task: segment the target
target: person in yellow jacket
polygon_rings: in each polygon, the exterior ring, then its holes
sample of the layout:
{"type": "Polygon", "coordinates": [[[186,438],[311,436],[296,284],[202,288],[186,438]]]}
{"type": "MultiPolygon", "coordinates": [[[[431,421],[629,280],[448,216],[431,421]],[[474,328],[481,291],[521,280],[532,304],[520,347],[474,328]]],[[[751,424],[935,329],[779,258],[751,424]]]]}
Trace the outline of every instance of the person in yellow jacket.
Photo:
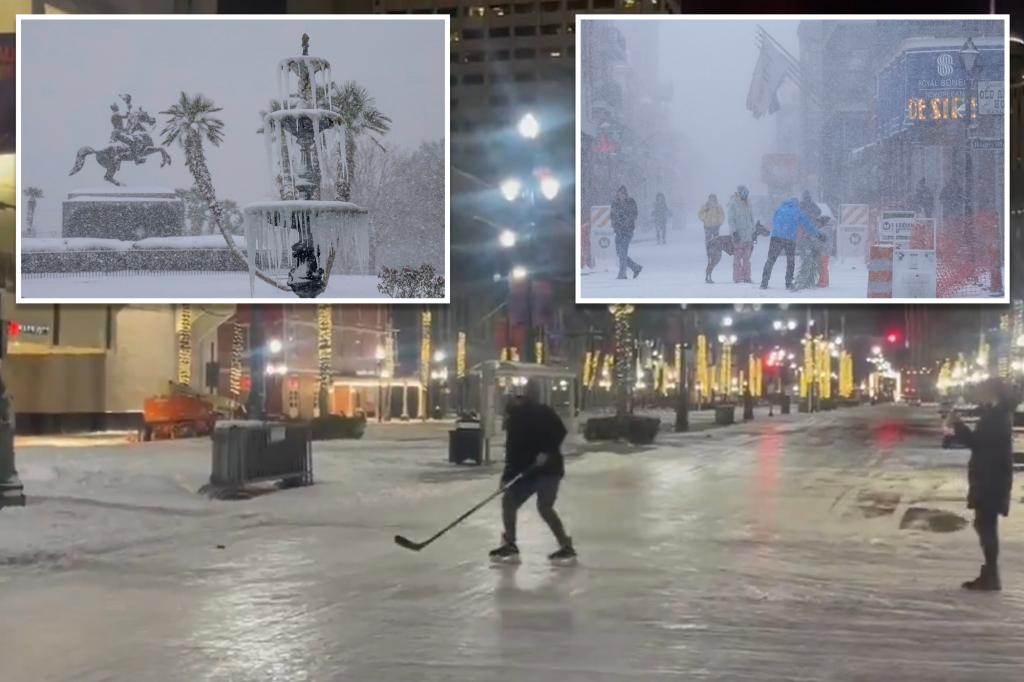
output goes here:
{"type": "Polygon", "coordinates": [[[725,213],[722,207],[718,202],[716,195],[711,193],[707,201],[698,212],[698,216],[703,224],[705,233],[705,242],[708,260],[706,271],[706,283],[713,283],[711,276],[713,270],[720,261],[722,256],[721,240],[719,238],[719,230],[725,219],[725,213]]]}

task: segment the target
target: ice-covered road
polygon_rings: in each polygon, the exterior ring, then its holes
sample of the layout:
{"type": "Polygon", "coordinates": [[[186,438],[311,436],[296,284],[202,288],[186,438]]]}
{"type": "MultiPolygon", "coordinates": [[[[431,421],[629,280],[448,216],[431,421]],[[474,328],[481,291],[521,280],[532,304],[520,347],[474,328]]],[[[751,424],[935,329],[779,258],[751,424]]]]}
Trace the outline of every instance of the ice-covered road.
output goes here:
{"type": "MultiPolygon", "coordinates": [[[[978,553],[970,526],[951,533],[899,528],[911,506],[962,514],[964,452],[939,450],[933,412],[888,406],[767,419],[722,430],[664,437],[658,447],[641,451],[590,452],[571,462],[560,506],[583,556],[576,569],[552,569],[541,559],[552,544],[534,513],[527,511],[521,532],[525,563],[517,569],[489,567],[484,556],[499,534],[495,507],[418,555],[394,547],[393,533],[424,537],[492,488],[490,473],[446,468],[438,430],[412,426],[403,440],[376,438],[317,450],[318,485],[234,503],[201,501],[187,493],[206,473],[208,442],[178,443],[171,458],[166,446],[82,449],[21,448],[18,460],[34,505],[0,512],[0,646],[4,680],[118,680],[598,681],[639,680],[1019,680],[1024,662],[1024,581],[1019,504],[1003,528],[1004,593],[964,593],[957,584],[977,571],[978,553]],[[22,536],[27,528],[51,534],[34,549],[22,536]]],[[[955,516],[936,515],[935,526],[955,527],[955,516]]]]}

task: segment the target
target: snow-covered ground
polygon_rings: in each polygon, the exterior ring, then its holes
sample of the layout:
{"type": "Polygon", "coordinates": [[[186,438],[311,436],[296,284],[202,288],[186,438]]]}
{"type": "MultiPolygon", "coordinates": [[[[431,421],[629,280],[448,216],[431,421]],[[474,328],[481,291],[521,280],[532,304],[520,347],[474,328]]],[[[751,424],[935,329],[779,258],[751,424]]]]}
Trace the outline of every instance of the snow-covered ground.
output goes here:
{"type": "MultiPolygon", "coordinates": [[[[867,271],[864,262],[830,260],[830,287],[788,291],[785,287],[786,260],[784,254],[775,262],[768,290],[759,289],[762,271],[768,255],[769,241],[766,237],[758,239],[751,257],[751,284],[733,282],[732,275],[733,258],[725,253],[712,274],[713,285],[704,282],[707,260],[702,227],[690,226],[684,229],[667,231],[667,245],[658,245],[652,233],[639,233],[631,246],[630,256],[644,268],[637,279],[617,280],[617,261],[600,264],[592,271],[584,270],[581,277],[580,290],[583,298],[600,300],[679,299],[791,298],[795,300],[816,298],[864,300],[867,296],[867,271]]],[[[798,256],[794,272],[798,272],[800,260],[798,256]]]]}
{"type": "Polygon", "coordinates": [[[5,682],[60,680],[245,680],[588,681],[728,679],[761,680],[1018,680],[1024,660],[1024,574],[1020,570],[1022,520],[1016,504],[1003,528],[1003,594],[964,593],[957,585],[977,572],[979,550],[963,510],[965,451],[941,451],[935,410],[885,406],[773,418],[702,433],[662,435],[656,448],[600,448],[570,460],[559,506],[582,555],[577,569],[551,569],[543,558],[553,543],[530,505],[524,508],[520,531],[524,562],[520,568],[490,568],[484,554],[499,538],[499,508],[494,504],[418,555],[392,543],[395,532],[422,539],[494,489],[496,469],[454,468],[444,463],[444,425],[371,426],[365,440],[316,445],[316,485],[234,502],[206,500],[193,494],[209,472],[208,440],[83,448],[21,447],[17,455],[30,506],[0,511],[0,654],[5,682]],[[911,506],[937,510],[936,532],[899,526],[911,506]]]}
{"type": "MultiPolygon", "coordinates": [[[[234,300],[274,298],[294,299],[296,295],[275,288],[257,279],[254,293],[250,292],[249,274],[245,272],[155,272],[151,274],[128,276],[111,273],[72,273],[50,276],[22,275],[20,295],[26,299],[52,300],[57,299],[114,299],[124,301],[136,299],[164,299],[175,302],[194,300],[229,299],[234,300]]],[[[329,278],[327,290],[316,300],[326,303],[333,299],[351,299],[386,298],[377,289],[378,280],[377,276],[345,275],[334,274],[329,278]]]]}

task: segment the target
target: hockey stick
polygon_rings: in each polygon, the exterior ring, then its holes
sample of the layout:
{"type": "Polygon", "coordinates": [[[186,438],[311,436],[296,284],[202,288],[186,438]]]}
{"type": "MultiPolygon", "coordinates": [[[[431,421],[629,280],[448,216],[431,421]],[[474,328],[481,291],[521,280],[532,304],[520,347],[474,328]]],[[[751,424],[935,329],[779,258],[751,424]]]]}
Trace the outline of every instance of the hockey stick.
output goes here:
{"type": "Polygon", "coordinates": [[[404,548],[414,551],[419,551],[426,547],[477,511],[495,498],[503,494],[512,486],[526,475],[532,471],[534,467],[528,470],[520,473],[515,476],[506,484],[460,516],[451,523],[423,542],[414,542],[401,535],[396,535],[394,538],[395,543],[404,548]]]}

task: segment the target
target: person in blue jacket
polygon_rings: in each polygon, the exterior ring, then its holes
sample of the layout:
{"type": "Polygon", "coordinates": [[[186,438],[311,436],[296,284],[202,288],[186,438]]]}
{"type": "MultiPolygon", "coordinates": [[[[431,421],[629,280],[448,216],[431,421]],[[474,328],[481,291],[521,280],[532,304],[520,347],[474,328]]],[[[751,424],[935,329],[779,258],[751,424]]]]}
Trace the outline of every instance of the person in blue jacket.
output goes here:
{"type": "Polygon", "coordinates": [[[797,198],[793,197],[782,202],[773,215],[773,226],[770,236],[769,253],[762,274],[761,289],[767,289],[774,265],[780,254],[785,253],[787,263],[785,281],[787,289],[792,289],[795,263],[795,250],[798,233],[801,228],[809,235],[820,240],[826,239],[814,224],[814,222],[801,207],[797,198]]]}

